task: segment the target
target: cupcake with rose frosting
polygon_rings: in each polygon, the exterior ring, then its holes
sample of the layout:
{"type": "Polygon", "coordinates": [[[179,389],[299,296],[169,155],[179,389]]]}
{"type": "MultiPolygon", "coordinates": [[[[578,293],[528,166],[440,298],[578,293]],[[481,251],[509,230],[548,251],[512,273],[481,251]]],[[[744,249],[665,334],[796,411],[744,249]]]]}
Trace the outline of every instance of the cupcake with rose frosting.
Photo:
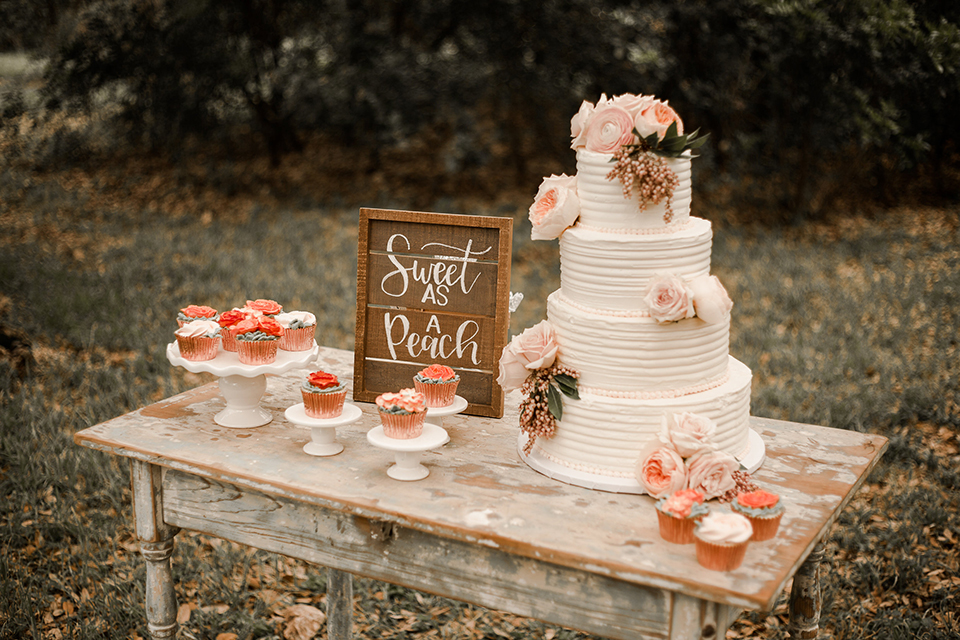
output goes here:
{"type": "Polygon", "coordinates": [[[699,563],[707,569],[718,571],[728,571],[736,569],[742,564],[753,530],[749,520],[742,515],[729,513],[712,513],[705,516],[698,522],[694,530],[696,555],[699,563]]]}
{"type": "Polygon", "coordinates": [[[273,318],[284,327],[284,333],[279,346],[280,350],[291,351],[304,351],[309,350],[313,347],[316,327],[316,318],[314,314],[302,311],[282,312],[273,318]]]}
{"type": "Polygon", "coordinates": [[[415,389],[424,395],[427,407],[437,408],[450,406],[454,401],[458,384],[461,378],[448,366],[436,364],[431,365],[417,373],[414,378],[415,389]]]}
{"type": "Polygon", "coordinates": [[[753,528],[753,535],[751,540],[756,542],[769,540],[775,537],[785,509],[778,495],[758,489],[753,491],[739,493],[730,505],[733,511],[746,517],[750,522],[753,528]]]}
{"type": "Polygon", "coordinates": [[[187,360],[194,361],[202,361],[211,360],[216,357],[218,350],[220,327],[217,322],[210,320],[196,320],[185,324],[176,330],[175,334],[181,356],[187,360]]]}
{"type": "Polygon", "coordinates": [[[336,375],[321,371],[310,372],[301,386],[301,391],[306,415],[312,418],[323,419],[335,418],[342,414],[347,390],[345,384],[339,381],[336,375]]]}
{"type": "Polygon", "coordinates": [[[217,320],[218,311],[208,306],[198,305],[189,305],[179,310],[177,318],[178,326],[182,327],[184,324],[198,320],[217,320]]]}
{"type": "Polygon", "coordinates": [[[281,325],[270,317],[262,316],[243,320],[233,327],[233,332],[237,345],[237,353],[241,363],[251,365],[271,364],[275,361],[283,329],[281,325]]]}
{"type": "Polygon", "coordinates": [[[699,491],[692,489],[683,489],[659,500],[655,505],[658,516],[659,531],[662,538],[668,542],[676,544],[690,544],[694,542],[694,527],[699,520],[710,512],[704,504],[704,495],[699,491]]]}
{"type": "Polygon", "coordinates": [[[274,317],[282,312],[282,305],[270,299],[258,299],[256,300],[247,300],[243,310],[257,316],[265,316],[274,317]]]}
{"type": "Polygon", "coordinates": [[[221,329],[221,342],[225,351],[233,352],[237,352],[236,342],[234,336],[234,328],[242,321],[247,318],[252,316],[238,308],[221,313],[217,319],[221,329]]]}
{"type": "Polygon", "coordinates": [[[400,439],[412,439],[418,437],[422,434],[426,413],[426,407],[424,395],[414,389],[408,388],[395,393],[384,393],[376,398],[376,402],[383,427],[384,435],[391,438],[400,439]]]}

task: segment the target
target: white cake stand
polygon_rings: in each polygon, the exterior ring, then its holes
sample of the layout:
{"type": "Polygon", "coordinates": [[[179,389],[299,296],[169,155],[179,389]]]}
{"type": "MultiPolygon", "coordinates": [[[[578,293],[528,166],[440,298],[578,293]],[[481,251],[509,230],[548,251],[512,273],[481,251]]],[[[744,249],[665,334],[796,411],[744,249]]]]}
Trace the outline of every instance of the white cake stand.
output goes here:
{"type": "Polygon", "coordinates": [[[468,404],[467,400],[457,394],[452,403],[445,407],[428,407],[425,422],[428,424],[432,424],[438,427],[442,427],[444,417],[459,414],[467,408],[468,404]]]}
{"type": "Polygon", "coordinates": [[[426,451],[437,448],[449,441],[449,436],[443,428],[436,425],[425,422],[423,432],[419,437],[411,439],[398,439],[387,437],[384,433],[382,425],[370,430],[367,434],[368,442],[378,448],[384,449],[395,453],[395,465],[390,467],[387,471],[387,475],[395,480],[406,481],[414,481],[426,478],[429,474],[429,469],[420,463],[421,454],[426,451]]]}
{"type": "Polygon", "coordinates": [[[312,418],[306,414],[305,405],[301,403],[289,407],[284,414],[287,420],[297,425],[311,428],[312,440],[304,445],[303,451],[309,455],[323,457],[335,455],[343,451],[343,445],[336,441],[336,427],[344,426],[357,422],[362,416],[362,409],[351,403],[345,401],[342,414],[334,418],[324,419],[312,418]]]}
{"type": "MultiPolygon", "coordinates": [[[[521,431],[518,440],[518,452],[523,460],[533,469],[551,478],[565,483],[590,489],[616,493],[637,494],[646,494],[645,488],[633,477],[615,477],[596,474],[562,465],[547,457],[535,447],[528,456],[523,450],[527,440],[527,434],[521,431]]],[[[754,473],[761,465],[765,457],[765,444],[757,432],[750,428],[748,435],[748,450],[738,460],[748,473],[754,473]]]]}
{"type": "Polygon", "coordinates": [[[278,350],[276,359],[272,364],[248,365],[241,363],[237,353],[220,350],[213,360],[193,361],[182,358],[177,341],[167,345],[166,354],[170,363],[193,373],[209,373],[219,376],[219,388],[227,406],[213,418],[217,424],[230,428],[250,428],[262,426],[269,423],[273,417],[271,413],[260,406],[260,401],[266,389],[266,374],[275,375],[303,367],[315,360],[320,350],[315,341],[312,350],[294,352],[278,350]]]}

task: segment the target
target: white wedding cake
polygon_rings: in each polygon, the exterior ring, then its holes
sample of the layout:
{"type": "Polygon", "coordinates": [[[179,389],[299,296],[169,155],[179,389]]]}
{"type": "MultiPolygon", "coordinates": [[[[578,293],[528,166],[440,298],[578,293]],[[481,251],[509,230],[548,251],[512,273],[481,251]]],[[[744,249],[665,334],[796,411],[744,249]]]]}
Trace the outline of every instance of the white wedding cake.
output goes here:
{"type": "Polygon", "coordinates": [[[577,175],[546,177],[530,210],[533,239],[560,238],[561,287],[547,298],[547,321],[517,336],[503,352],[500,383],[506,388],[520,387],[521,378],[542,371],[568,375],[559,387],[567,397],[548,390],[540,377],[539,414],[547,403],[556,419],[537,415],[536,379],[528,377],[524,392],[531,398],[522,414],[521,452],[531,465],[567,481],[612,490],[644,492],[637,478],[643,455],[671,440],[670,428],[685,415],[705,424],[700,451],[721,452],[742,460],[751,447],[749,426],[751,370],[729,354],[731,300],[717,278],[710,275],[712,234],[711,222],[691,216],[691,153],[702,141],[695,133],[684,136],[681,121],[668,106],[653,97],[628,95],[584,104],[570,127],[577,156],[577,175]]]}

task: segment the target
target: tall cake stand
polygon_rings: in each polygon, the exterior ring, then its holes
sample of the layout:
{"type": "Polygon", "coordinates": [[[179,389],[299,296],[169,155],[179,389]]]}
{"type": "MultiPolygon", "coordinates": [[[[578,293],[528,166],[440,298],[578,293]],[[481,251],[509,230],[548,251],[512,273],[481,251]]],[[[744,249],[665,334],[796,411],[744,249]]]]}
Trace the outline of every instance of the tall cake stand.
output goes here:
{"type": "Polygon", "coordinates": [[[182,358],[177,341],[167,345],[166,354],[170,363],[193,373],[209,373],[219,376],[219,389],[226,403],[226,408],[216,414],[214,419],[217,424],[230,428],[251,428],[265,425],[272,421],[273,415],[259,405],[266,388],[266,375],[276,375],[306,366],[315,360],[320,350],[315,341],[312,349],[298,352],[278,350],[276,359],[272,364],[248,365],[241,363],[236,353],[220,350],[214,359],[203,361],[193,361],[182,358]]]}
{"type": "Polygon", "coordinates": [[[419,437],[410,439],[398,439],[387,437],[384,433],[382,426],[378,426],[368,431],[367,436],[368,442],[375,447],[393,452],[395,456],[395,464],[387,470],[387,475],[395,480],[404,481],[414,481],[426,478],[429,474],[429,469],[420,463],[421,454],[426,451],[440,447],[449,441],[449,436],[443,428],[425,421],[423,432],[419,437]]]}
{"type": "Polygon", "coordinates": [[[304,403],[296,404],[288,408],[285,412],[286,419],[295,424],[311,428],[311,441],[304,445],[303,451],[309,455],[323,457],[335,455],[343,451],[343,445],[336,441],[336,429],[340,426],[345,426],[357,422],[362,416],[362,409],[351,403],[345,402],[341,415],[333,418],[324,419],[314,418],[307,416],[304,403]]]}

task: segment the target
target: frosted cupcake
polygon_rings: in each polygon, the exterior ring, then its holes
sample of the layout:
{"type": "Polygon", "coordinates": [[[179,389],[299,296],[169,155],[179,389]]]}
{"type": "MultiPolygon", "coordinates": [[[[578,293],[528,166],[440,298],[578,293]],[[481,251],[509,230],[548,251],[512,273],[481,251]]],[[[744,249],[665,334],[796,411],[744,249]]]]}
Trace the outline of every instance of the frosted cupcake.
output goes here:
{"type": "Polygon", "coordinates": [[[306,415],[312,418],[323,419],[335,418],[342,414],[347,389],[345,385],[339,381],[336,375],[320,371],[310,373],[301,385],[301,389],[306,415]]]}
{"type": "Polygon", "coordinates": [[[240,309],[235,308],[231,310],[221,313],[217,320],[221,328],[221,339],[222,345],[225,351],[233,352],[237,351],[236,343],[233,331],[236,325],[249,316],[240,309]]]}
{"type": "Polygon", "coordinates": [[[436,408],[450,406],[454,401],[458,384],[460,379],[453,369],[445,365],[433,364],[419,372],[414,376],[415,389],[424,395],[426,406],[436,408]]]}
{"type": "Polygon", "coordinates": [[[198,320],[216,320],[218,311],[208,306],[189,305],[179,310],[177,320],[179,328],[185,325],[184,324],[198,320]]]}
{"type": "Polygon", "coordinates": [[[696,523],[710,511],[704,504],[704,494],[694,489],[688,489],[676,492],[668,497],[660,499],[655,505],[658,517],[660,535],[665,541],[677,544],[690,544],[694,542],[694,528],[696,523]]]}
{"type": "Polygon", "coordinates": [[[251,365],[271,364],[275,361],[280,340],[283,333],[283,327],[273,319],[268,317],[247,318],[234,326],[233,331],[237,346],[237,353],[241,363],[251,365]]]}
{"type": "Polygon", "coordinates": [[[210,320],[197,320],[186,323],[176,330],[175,334],[181,356],[187,360],[194,361],[203,361],[210,360],[216,357],[218,350],[218,344],[220,329],[218,322],[210,320]]]}
{"type": "Polygon", "coordinates": [[[750,522],[753,528],[753,534],[751,541],[766,541],[775,537],[782,517],[785,510],[778,495],[759,489],[754,491],[740,493],[730,505],[733,511],[746,517],[750,522]]]}
{"type": "Polygon", "coordinates": [[[706,514],[698,523],[694,531],[697,561],[705,568],[717,571],[729,571],[738,568],[743,562],[748,544],[753,532],[751,524],[745,517],[735,513],[706,514]]]}
{"type": "Polygon", "coordinates": [[[280,350],[291,351],[304,351],[309,350],[313,347],[316,327],[316,317],[312,313],[300,311],[279,313],[274,319],[284,327],[284,333],[279,346],[280,350]]]}
{"type": "Polygon", "coordinates": [[[425,400],[423,394],[412,389],[407,388],[395,393],[383,393],[375,399],[381,419],[385,436],[397,439],[412,439],[422,435],[426,412],[425,400]]]}
{"type": "Polygon", "coordinates": [[[282,312],[282,305],[272,300],[266,299],[259,299],[255,300],[247,300],[245,306],[242,310],[250,313],[256,316],[265,316],[274,317],[282,312]]]}

